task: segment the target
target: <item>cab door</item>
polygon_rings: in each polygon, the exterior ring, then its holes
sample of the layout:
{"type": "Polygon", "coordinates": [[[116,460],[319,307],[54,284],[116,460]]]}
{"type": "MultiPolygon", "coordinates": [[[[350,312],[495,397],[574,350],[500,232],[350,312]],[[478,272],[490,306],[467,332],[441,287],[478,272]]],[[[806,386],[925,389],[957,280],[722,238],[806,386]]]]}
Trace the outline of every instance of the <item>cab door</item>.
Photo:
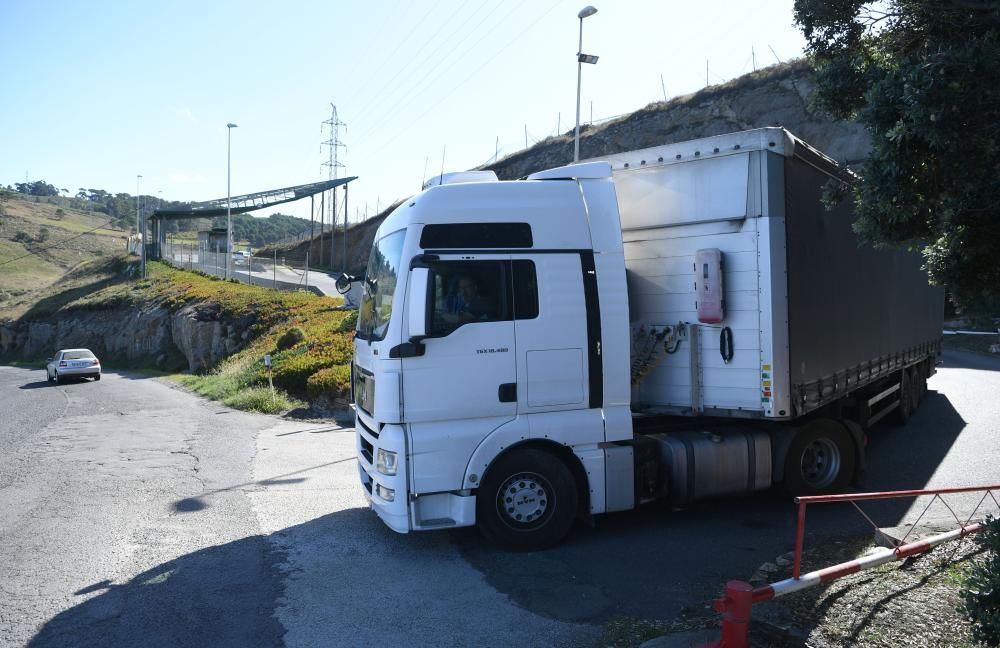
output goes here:
{"type": "Polygon", "coordinates": [[[422,340],[421,355],[402,358],[403,415],[410,435],[412,488],[418,494],[461,489],[468,458],[484,437],[517,416],[517,371],[509,257],[498,255],[443,255],[429,264],[428,308],[433,310],[429,320],[428,336],[422,340]],[[474,295],[469,289],[470,284],[475,286],[474,295]]]}

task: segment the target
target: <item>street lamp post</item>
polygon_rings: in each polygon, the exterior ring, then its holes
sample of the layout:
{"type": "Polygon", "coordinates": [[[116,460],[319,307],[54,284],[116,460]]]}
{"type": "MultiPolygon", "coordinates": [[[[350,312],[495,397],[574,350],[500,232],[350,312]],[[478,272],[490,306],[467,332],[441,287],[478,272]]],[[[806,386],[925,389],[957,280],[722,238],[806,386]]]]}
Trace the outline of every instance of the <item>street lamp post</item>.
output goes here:
{"type": "Polygon", "coordinates": [[[238,126],[233,123],[227,123],[227,225],[226,276],[227,279],[231,278],[232,252],[233,239],[232,234],[231,201],[231,133],[232,129],[238,126]]]}
{"type": "Polygon", "coordinates": [[[597,13],[597,8],[588,5],[581,10],[578,14],[580,25],[579,29],[578,68],[577,98],[576,105],[576,119],[574,145],[574,162],[579,161],[580,110],[581,94],[582,68],[583,63],[595,64],[598,60],[598,56],[587,55],[582,52],[582,39],[583,19],[597,13]]]}
{"type": "Polygon", "coordinates": [[[136,235],[139,246],[139,254],[142,255],[142,246],[144,245],[144,241],[139,240],[142,231],[141,224],[140,201],[139,195],[140,193],[140,181],[143,175],[137,175],[136,207],[136,235]]]}

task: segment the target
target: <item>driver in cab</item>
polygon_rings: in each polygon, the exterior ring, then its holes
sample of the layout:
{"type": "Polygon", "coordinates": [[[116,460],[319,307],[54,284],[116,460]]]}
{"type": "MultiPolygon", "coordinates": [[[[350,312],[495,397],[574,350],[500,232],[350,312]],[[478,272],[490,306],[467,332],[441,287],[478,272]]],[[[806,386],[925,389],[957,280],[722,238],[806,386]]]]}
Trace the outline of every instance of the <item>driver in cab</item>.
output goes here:
{"type": "Polygon", "coordinates": [[[449,323],[463,323],[477,321],[485,321],[493,318],[493,308],[489,301],[480,294],[478,285],[474,279],[467,275],[462,275],[458,281],[458,292],[451,304],[449,310],[442,314],[442,319],[449,323]]]}

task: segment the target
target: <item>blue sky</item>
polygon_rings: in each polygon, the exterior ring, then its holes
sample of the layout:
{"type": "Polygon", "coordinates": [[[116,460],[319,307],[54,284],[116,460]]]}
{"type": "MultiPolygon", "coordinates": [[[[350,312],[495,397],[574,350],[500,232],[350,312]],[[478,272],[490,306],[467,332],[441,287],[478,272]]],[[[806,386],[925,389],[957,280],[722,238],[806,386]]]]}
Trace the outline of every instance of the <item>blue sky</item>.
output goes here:
{"type": "MultiPolygon", "coordinates": [[[[92,2],[5,0],[0,5],[0,64],[5,73],[0,100],[0,180],[2,184],[42,179],[75,192],[80,187],[135,193],[137,173],[143,175],[141,193],[176,200],[204,200],[226,196],[226,122],[239,124],[232,134],[232,191],[234,195],[326,179],[320,126],[334,102],[347,129],[341,130],[343,174],[360,176],[350,189],[349,218],[417,192],[422,178],[438,173],[443,153],[445,170],[465,169],[518,150],[542,138],[573,127],[576,91],[577,12],[588,3],[582,0],[389,0],[264,3],[258,1],[92,2]]],[[[584,67],[582,121],[598,120],[630,112],[663,97],[661,74],[668,98],[705,87],[707,58],[710,81],[716,84],[752,70],[751,49],[759,67],[801,55],[804,41],[792,23],[792,0],[685,2],[666,0],[592,0],[599,13],[584,20],[584,51],[601,56],[597,65],[584,67]]],[[[308,217],[308,201],[281,207],[282,212],[308,217]]]]}

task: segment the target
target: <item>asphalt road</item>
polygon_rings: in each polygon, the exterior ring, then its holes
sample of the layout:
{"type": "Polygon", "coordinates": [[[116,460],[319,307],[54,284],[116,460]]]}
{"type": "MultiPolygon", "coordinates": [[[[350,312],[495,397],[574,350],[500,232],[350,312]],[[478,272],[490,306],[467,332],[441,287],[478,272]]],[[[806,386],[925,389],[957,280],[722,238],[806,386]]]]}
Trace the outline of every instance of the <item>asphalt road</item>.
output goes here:
{"type": "MultiPolygon", "coordinates": [[[[790,501],[776,494],[720,500],[677,512],[658,507],[600,517],[593,528],[580,525],[565,545],[540,553],[508,553],[482,543],[474,530],[408,535],[393,534],[364,506],[356,476],[353,433],[349,428],[243,414],[197,399],[157,380],[107,374],[103,381],[47,386],[42,371],[0,367],[0,608],[0,645],[193,646],[591,645],[607,620],[617,616],[670,620],[686,607],[701,607],[728,578],[748,578],[758,566],[791,548],[793,515],[790,501]]],[[[948,351],[924,403],[906,428],[877,427],[870,435],[868,488],[912,488],[1000,482],[1000,360],[948,351]]],[[[830,506],[810,512],[808,544],[864,529],[851,510],[830,506]]],[[[914,520],[923,506],[906,503],[873,508],[878,523],[891,526],[914,520]]],[[[927,516],[942,519],[948,511],[936,506],[927,516]]]]}

